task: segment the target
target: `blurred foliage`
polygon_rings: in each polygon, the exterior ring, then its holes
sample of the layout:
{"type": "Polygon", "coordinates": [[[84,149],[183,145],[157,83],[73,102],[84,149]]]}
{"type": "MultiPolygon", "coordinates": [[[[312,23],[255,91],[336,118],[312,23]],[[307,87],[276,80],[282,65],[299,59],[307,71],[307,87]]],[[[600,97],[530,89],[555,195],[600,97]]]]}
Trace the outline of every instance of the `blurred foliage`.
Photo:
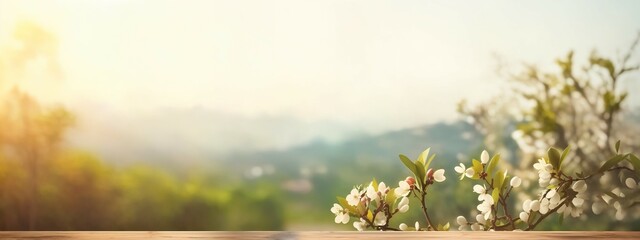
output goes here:
{"type": "MultiPolygon", "coordinates": [[[[549,71],[533,65],[526,65],[514,72],[505,73],[507,80],[505,87],[499,94],[489,101],[471,106],[464,101],[459,104],[458,111],[465,115],[474,126],[485,135],[485,147],[506,154],[518,168],[514,170],[516,175],[531,179],[536,177],[531,167],[538,157],[544,155],[545,151],[551,147],[571,149],[565,171],[572,173],[593,173],[606,161],[617,152],[616,141],[621,139],[623,151],[640,152],[638,121],[628,116],[633,116],[625,101],[628,95],[636,93],[620,87],[620,81],[634,81],[640,66],[634,58],[640,39],[640,31],[636,38],[621,56],[613,57],[604,57],[595,50],[584,60],[576,59],[573,50],[555,61],[557,69],[549,71]]],[[[561,226],[556,223],[544,223],[537,229],[594,229],[633,229],[638,230],[638,220],[627,220],[621,223],[614,220],[611,214],[605,214],[586,221],[586,216],[561,226]]],[[[606,193],[618,188],[626,189],[624,181],[627,177],[624,172],[604,174],[595,185],[589,188],[590,193],[606,193]]],[[[640,209],[633,208],[629,210],[631,219],[640,218],[640,209]]],[[[624,166],[633,168],[629,163],[623,162],[624,166]]],[[[530,186],[538,185],[534,181],[530,186]]]]}

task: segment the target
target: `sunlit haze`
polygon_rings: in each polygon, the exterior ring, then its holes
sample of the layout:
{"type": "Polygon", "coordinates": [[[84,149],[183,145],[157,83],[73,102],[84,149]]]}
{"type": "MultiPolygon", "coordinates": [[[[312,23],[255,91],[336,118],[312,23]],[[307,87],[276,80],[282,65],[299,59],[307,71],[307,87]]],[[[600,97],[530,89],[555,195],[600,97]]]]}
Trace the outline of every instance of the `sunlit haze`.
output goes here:
{"type": "MultiPolygon", "coordinates": [[[[353,132],[377,133],[459,118],[455,106],[460,99],[481,100],[500,91],[500,81],[496,75],[496,55],[514,62],[525,62],[553,68],[553,60],[572,49],[583,56],[595,48],[608,55],[626,49],[640,27],[640,1],[581,1],[579,10],[574,1],[298,1],[2,1],[0,5],[0,39],[6,44],[17,21],[36,22],[56,35],[59,43],[58,56],[64,75],[56,84],[43,83],[41,78],[28,79],[21,84],[41,100],[54,103],[60,102],[90,119],[110,116],[119,119],[134,119],[164,111],[201,111],[255,120],[281,118],[303,122],[299,131],[306,132],[325,124],[339,127],[313,134],[329,134],[332,130],[339,140],[346,128],[353,132]]],[[[629,88],[639,88],[640,84],[623,82],[629,88]]],[[[635,94],[629,102],[639,102],[635,94]]]]}

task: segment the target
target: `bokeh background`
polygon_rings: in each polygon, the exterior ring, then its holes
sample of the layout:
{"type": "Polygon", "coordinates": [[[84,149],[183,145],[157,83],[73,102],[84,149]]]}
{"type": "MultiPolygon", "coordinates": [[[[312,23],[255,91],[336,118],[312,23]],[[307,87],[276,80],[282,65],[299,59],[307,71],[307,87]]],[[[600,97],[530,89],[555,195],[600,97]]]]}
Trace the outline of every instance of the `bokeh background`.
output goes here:
{"type": "MultiPolygon", "coordinates": [[[[572,168],[592,170],[611,153],[609,146],[621,138],[623,150],[639,152],[640,86],[638,48],[633,48],[640,31],[640,1],[247,1],[130,1],[122,0],[58,1],[0,0],[0,230],[350,230],[352,225],[335,225],[329,209],[337,196],[345,196],[352,186],[376,179],[394,186],[410,174],[397,159],[399,153],[414,157],[428,146],[438,156],[434,166],[446,169],[447,182],[433,188],[438,193],[429,200],[434,218],[443,223],[473,212],[477,203],[469,181],[458,182],[452,167],[478,156],[481,149],[502,153],[504,166],[529,181],[513,201],[515,207],[527,196],[533,196],[536,182],[531,164],[548,146],[574,147],[572,168]]],[[[594,217],[590,210],[580,218],[566,219],[562,225],[553,219],[540,226],[540,230],[640,230],[640,215],[636,204],[621,221],[614,218],[615,209],[594,217]]],[[[623,175],[612,175],[595,182],[604,186],[618,186],[623,175]]],[[[393,224],[421,220],[420,213],[410,211],[393,224]]]]}

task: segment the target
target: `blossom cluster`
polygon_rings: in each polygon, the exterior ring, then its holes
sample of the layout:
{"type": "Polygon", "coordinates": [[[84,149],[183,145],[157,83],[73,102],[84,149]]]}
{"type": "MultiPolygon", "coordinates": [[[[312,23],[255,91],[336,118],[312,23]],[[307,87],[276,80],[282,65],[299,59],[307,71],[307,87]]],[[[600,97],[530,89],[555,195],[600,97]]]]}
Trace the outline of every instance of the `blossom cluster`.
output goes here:
{"type": "MultiPolygon", "coordinates": [[[[478,203],[470,221],[464,216],[458,216],[454,221],[459,225],[458,230],[488,231],[501,230],[533,230],[541,222],[554,213],[562,218],[581,217],[588,208],[595,214],[599,214],[611,207],[615,210],[615,218],[620,221],[626,217],[625,207],[637,206],[640,184],[637,180],[640,176],[640,159],[634,154],[618,154],[603,163],[599,170],[588,174],[581,172],[571,174],[562,165],[568,154],[568,148],[561,152],[554,148],[550,148],[546,155],[532,165],[532,170],[537,172],[537,186],[523,185],[523,178],[509,175],[508,171],[501,169],[499,153],[491,157],[488,151],[484,150],[479,156],[480,160],[472,159],[470,167],[466,167],[463,162],[453,168],[461,180],[467,179],[478,182],[472,186],[472,191],[477,194],[478,203]],[[589,187],[598,178],[602,179],[616,172],[621,178],[621,184],[627,188],[616,187],[601,194],[592,192],[603,187],[589,187]],[[512,189],[527,186],[525,190],[539,193],[535,198],[525,199],[514,209],[509,205],[512,189]],[[624,164],[626,160],[634,169],[624,164]]],[[[369,183],[367,187],[355,186],[345,198],[338,198],[339,202],[330,209],[335,215],[335,222],[346,224],[352,217],[358,219],[352,224],[359,232],[369,228],[377,230],[449,230],[449,224],[435,226],[429,216],[425,202],[430,184],[446,181],[445,169],[428,168],[435,155],[429,156],[429,148],[413,161],[400,154],[400,161],[415,175],[398,182],[398,186],[394,188],[387,187],[383,182],[378,184],[375,180],[369,183]],[[409,212],[409,201],[411,197],[416,198],[421,205],[425,218],[425,228],[421,228],[419,220],[411,227],[404,223],[399,224],[398,228],[390,227],[390,220],[395,214],[409,212]]]]}

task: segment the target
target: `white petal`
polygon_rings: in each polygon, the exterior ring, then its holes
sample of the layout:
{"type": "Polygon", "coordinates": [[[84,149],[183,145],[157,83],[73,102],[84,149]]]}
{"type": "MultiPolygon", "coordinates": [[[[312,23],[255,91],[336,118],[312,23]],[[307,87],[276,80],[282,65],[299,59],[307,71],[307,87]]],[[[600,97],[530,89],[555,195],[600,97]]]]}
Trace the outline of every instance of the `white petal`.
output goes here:
{"type": "Polygon", "coordinates": [[[475,186],[474,184],[473,191],[478,194],[483,194],[485,193],[485,189],[482,185],[476,184],[475,186]]]}
{"type": "Polygon", "coordinates": [[[555,193],[553,197],[551,197],[549,201],[550,201],[550,204],[555,205],[557,205],[559,203],[561,198],[560,199],[560,194],[555,193]]]}
{"type": "Polygon", "coordinates": [[[407,196],[410,192],[410,190],[401,188],[401,187],[394,189],[394,192],[396,196],[407,196]]]}
{"type": "Polygon", "coordinates": [[[347,224],[349,221],[349,215],[346,213],[345,212],[342,216],[342,222],[343,224],[347,224]]]}
{"type": "Polygon", "coordinates": [[[464,173],[465,169],[465,167],[463,163],[460,163],[460,165],[455,167],[454,168],[455,171],[460,174],[464,173]]]}
{"type": "Polygon", "coordinates": [[[620,197],[625,197],[625,195],[621,190],[621,189],[617,187],[615,188],[611,191],[611,192],[616,195],[620,197]]]}
{"type": "Polygon", "coordinates": [[[481,226],[477,223],[475,223],[471,225],[471,230],[474,231],[479,231],[481,230],[481,226]]]}
{"type": "Polygon", "coordinates": [[[491,219],[492,217],[492,212],[490,211],[486,212],[484,215],[484,219],[487,220],[491,219]]]}
{"type": "Polygon", "coordinates": [[[529,214],[526,212],[521,212],[519,215],[519,217],[523,222],[527,222],[529,217],[529,214]]]}
{"type": "Polygon", "coordinates": [[[401,213],[406,213],[409,209],[409,205],[405,205],[401,207],[397,210],[401,213]]]}
{"type": "Polygon", "coordinates": [[[510,184],[511,186],[515,188],[519,187],[521,185],[522,181],[519,177],[515,176],[511,179],[510,184]]]}
{"type": "Polygon", "coordinates": [[[463,225],[467,225],[468,222],[467,221],[465,217],[463,216],[458,216],[456,219],[457,224],[462,226],[463,225]]]}
{"type": "Polygon", "coordinates": [[[636,181],[632,178],[627,178],[625,181],[626,186],[631,189],[635,189],[636,187],[636,181]]]}
{"type": "Polygon", "coordinates": [[[335,203],[334,204],[332,208],[331,207],[331,212],[334,214],[336,214],[342,211],[343,209],[339,204],[335,203]]]}
{"type": "Polygon", "coordinates": [[[600,201],[596,201],[592,206],[592,209],[593,213],[597,215],[601,213],[607,205],[600,201]]]}
{"type": "Polygon", "coordinates": [[[382,212],[378,212],[378,215],[377,213],[374,220],[374,224],[377,226],[382,226],[386,224],[387,218],[386,214],[382,212]]]}
{"type": "Polygon", "coordinates": [[[530,212],[531,208],[531,205],[532,201],[528,199],[524,201],[523,206],[523,210],[526,212],[530,212]]]}
{"type": "Polygon", "coordinates": [[[419,231],[420,227],[419,223],[417,220],[414,225],[416,231],[419,231]]]}
{"type": "Polygon", "coordinates": [[[605,194],[606,195],[602,195],[602,199],[604,200],[606,204],[610,204],[611,199],[612,201],[612,197],[609,197],[611,196],[605,194]]]}
{"type": "Polygon", "coordinates": [[[579,193],[585,191],[587,188],[586,182],[583,180],[579,180],[572,185],[572,189],[577,192],[579,193]]]}
{"type": "Polygon", "coordinates": [[[380,192],[383,196],[385,195],[387,190],[388,190],[388,188],[384,182],[380,182],[378,186],[378,192],[380,192]]]}
{"type": "Polygon", "coordinates": [[[572,200],[572,204],[577,207],[583,206],[581,205],[584,203],[584,199],[576,197],[572,200]]]}
{"type": "Polygon", "coordinates": [[[355,228],[359,231],[364,231],[364,229],[366,225],[366,223],[361,220],[362,221],[357,221],[353,223],[354,228],[355,228]]]}
{"type": "Polygon", "coordinates": [[[444,169],[440,169],[436,171],[435,171],[434,175],[432,176],[434,176],[434,180],[437,182],[442,182],[446,180],[446,177],[444,175],[445,171],[444,169]]]}
{"type": "Polygon", "coordinates": [[[399,226],[399,229],[403,231],[406,231],[408,228],[407,224],[403,223],[402,222],[399,226]]]}
{"type": "Polygon", "coordinates": [[[540,208],[539,210],[541,214],[546,214],[549,210],[549,200],[546,198],[544,198],[540,203],[540,208]]]}
{"type": "Polygon", "coordinates": [[[409,198],[405,197],[402,197],[399,203],[398,204],[399,207],[406,206],[409,204],[409,198]]]}
{"type": "Polygon", "coordinates": [[[555,196],[557,191],[554,189],[550,189],[552,190],[548,190],[550,191],[546,193],[546,198],[550,199],[551,198],[555,196]]]}
{"type": "Polygon", "coordinates": [[[475,175],[475,170],[472,168],[468,168],[465,172],[465,176],[469,178],[473,177],[474,173],[475,175]]]}
{"type": "Polygon", "coordinates": [[[485,150],[484,149],[481,155],[481,163],[486,164],[488,163],[490,159],[489,160],[489,155],[487,151],[485,150]]]}
{"type": "Polygon", "coordinates": [[[477,215],[476,216],[476,220],[477,222],[482,224],[486,224],[486,219],[485,219],[483,214],[479,214],[477,215]]]}
{"type": "Polygon", "coordinates": [[[378,199],[378,195],[373,186],[371,185],[370,184],[367,188],[366,192],[366,196],[373,200],[374,200],[378,199]]]}
{"type": "Polygon", "coordinates": [[[534,211],[535,212],[539,210],[540,206],[540,202],[537,200],[535,200],[531,202],[531,211],[534,211]]]}

